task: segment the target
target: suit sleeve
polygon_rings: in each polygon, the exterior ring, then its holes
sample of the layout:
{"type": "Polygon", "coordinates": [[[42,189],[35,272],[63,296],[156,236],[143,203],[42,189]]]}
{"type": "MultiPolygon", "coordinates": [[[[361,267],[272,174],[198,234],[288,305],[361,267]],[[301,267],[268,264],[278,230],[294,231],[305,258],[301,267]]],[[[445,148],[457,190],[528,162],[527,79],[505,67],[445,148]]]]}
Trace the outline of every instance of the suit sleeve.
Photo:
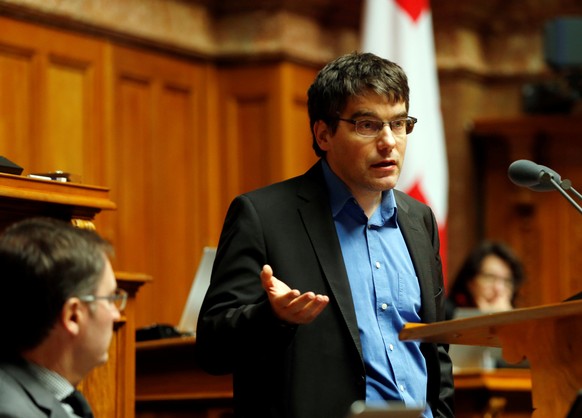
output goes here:
{"type": "Polygon", "coordinates": [[[263,356],[264,361],[268,361],[268,355],[288,344],[294,333],[295,328],[283,326],[274,315],[265,291],[261,286],[260,273],[263,265],[268,263],[262,227],[258,213],[249,198],[243,195],[236,198],[229,208],[222,231],[213,268],[210,285],[201,308],[197,329],[197,354],[202,368],[213,374],[233,373],[238,358],[246,361],[263,356]]]}

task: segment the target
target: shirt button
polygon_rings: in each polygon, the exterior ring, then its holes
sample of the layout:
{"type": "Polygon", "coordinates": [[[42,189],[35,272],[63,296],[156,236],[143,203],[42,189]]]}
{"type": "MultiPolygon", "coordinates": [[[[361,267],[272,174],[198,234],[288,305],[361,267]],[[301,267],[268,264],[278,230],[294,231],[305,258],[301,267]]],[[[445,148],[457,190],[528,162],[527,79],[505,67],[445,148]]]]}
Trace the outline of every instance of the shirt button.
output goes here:
{"type": "Polygon", "coordinates": [[[388,306],[386,303],[384,303],[381,305],[381,309],[383,310],[386,310],[388,306]]]}
{"type": "Polygon", "coordinates": [[[404,392],[405,391],[405,387],[401,384],[399,387],[401,392],[404,392]]]}
{"type": "Polygon", "coordinates": [[[392,351],[394,350],[394,348],[393,344],[389,344],[389,350],[392,351]]]}
{"type": "Polygon", "coordinates": [[[375,264],[375,267],[378,269],[380,269],[381,265],[380,262],[377,261],[375,264]]]}

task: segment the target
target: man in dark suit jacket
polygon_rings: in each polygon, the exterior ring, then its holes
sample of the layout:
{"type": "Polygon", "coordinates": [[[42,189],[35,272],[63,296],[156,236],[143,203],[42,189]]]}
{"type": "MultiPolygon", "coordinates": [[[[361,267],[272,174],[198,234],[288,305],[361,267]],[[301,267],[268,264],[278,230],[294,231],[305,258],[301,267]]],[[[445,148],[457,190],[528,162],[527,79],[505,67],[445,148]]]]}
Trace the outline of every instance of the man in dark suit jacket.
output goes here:
{"type": "Polygon", "coordinates": [[[423,417],[452,417],[453,386],[450,360],[444,346],[398,341],[397,334],[405,322],[432,322],[444,319],[442,273],[437,225],[429,207],[394,189],[402,167],[407,137],[417,120],[408,115],[408,88],[406,76],[398,65],[370,54],[351,54],[336,59],[321,70],[307,94],[314,149],[321,160],[302,176],[239,196],[231,204],[224,224],[213,269],[211,283],[202,306],[197,329],[197,350],[202,367],[212,373],[233,373],[235,416],[249,418],[344,418],[354,401],[400,401],[410,406],[426,405],[423,417]]]}
{"type": "Polygon", "coordinates": [[[50,418],[92,417],[91,408],[75,387],[90,370],[106,361],[115,321],[119,319],[127,298],[125,293],[116,289],[116,282],[108,256],[112,251],[111,246],[94,232],[77,228],[66,222],[41,218],[32,218],[17,223],[7,228],[0,236],[0,282],[3,298],[0,308],[0,327],[6,337],[0,346],[0,418],[50,418]]]}

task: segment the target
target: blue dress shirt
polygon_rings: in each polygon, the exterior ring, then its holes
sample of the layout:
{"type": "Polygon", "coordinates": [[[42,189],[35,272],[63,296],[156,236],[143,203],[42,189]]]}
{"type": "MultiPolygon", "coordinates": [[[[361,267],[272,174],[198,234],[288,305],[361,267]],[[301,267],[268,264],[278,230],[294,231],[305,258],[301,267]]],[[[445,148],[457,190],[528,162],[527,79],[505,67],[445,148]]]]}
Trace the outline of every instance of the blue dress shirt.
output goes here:
{"type": "MultiPolygon", "coordinates": [[[[419,342],[399,341],[398,334],[406,322],[420,322],[419,314],[421,297],[419,283],[406,245],[397,221],[397,210],[393,190],[383,192],[380,206],[369,219],[342,181],[332,171],[324,160],[324,174],[330,194],[331,207],[350,284],[356,314],[366,370],[366,401],[370,404],[391,401],[402,401],[408,406],[426,406],[427,373],[425,360],[420,350],[419,342]]],[[[426,408],[423,417],[433,418],[430,408],[426,408]]]]}

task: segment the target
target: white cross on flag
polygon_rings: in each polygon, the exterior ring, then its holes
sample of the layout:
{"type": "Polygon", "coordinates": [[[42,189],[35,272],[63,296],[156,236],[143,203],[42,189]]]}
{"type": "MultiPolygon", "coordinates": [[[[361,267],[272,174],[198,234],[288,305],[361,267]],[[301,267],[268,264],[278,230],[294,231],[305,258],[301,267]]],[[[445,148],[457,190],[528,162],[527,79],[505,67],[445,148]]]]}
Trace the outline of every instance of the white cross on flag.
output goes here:
{"type": "Polygon", "coordinates": [[[370,52],[395,62],[403,68],[408,77],[410,89],[410,115],[418,118],[418,122],[408,140],[404,168],[398,184],[398,188],[429,205],[435,214],[439,228],[443,269],[446,269],[446,231],[448,207],[448,172],[446,150],[442,123],[431,14],[428,0],[365,0],[362,29],[362,51],[370,52]]]}

